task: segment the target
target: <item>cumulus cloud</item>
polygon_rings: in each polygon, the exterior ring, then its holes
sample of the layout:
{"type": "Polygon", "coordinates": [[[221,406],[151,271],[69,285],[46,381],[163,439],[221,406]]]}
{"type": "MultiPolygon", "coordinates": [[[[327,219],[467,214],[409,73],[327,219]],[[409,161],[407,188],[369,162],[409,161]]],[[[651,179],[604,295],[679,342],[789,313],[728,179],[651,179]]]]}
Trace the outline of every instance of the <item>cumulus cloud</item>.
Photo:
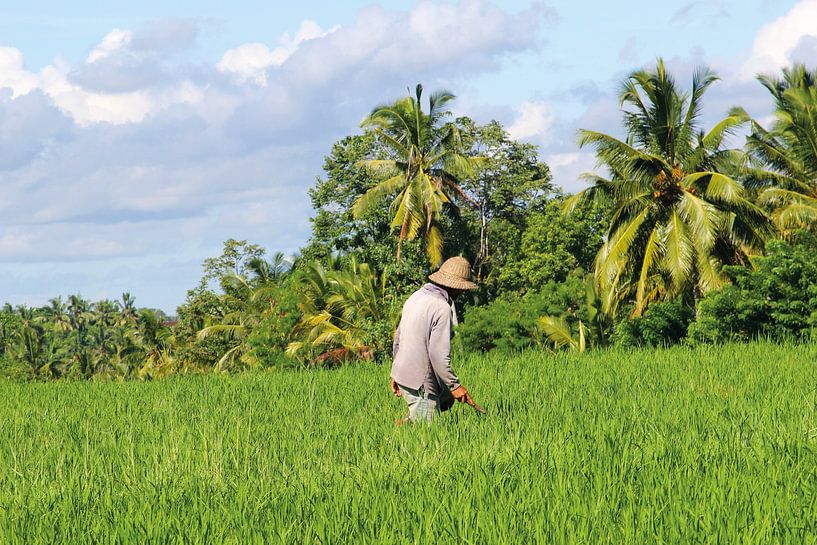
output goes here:
{"type": "Polygon", "coordinates": [[[796,60],[791,57],[802,53],[804,47],[813,51],[813,41],[817,36],[817,0],[800,0],[788,13],[766,25],[760,30],[753,43],[750,56],[741,67],[740,76],[745,80],[750,80],[760,73],[774,72],[796,60]]]}
{"type": "Polygon", "coordinates": [[[581,178],[582,174],[595,171],[596,165],[596,159],[594,154],[589,151],[575,151],[573,152],[557,153],[546,155],[545,159],[551,170],[554,182],[569,192],[576,192],[586,188],[588,184],[581,178]]]}
{"type": "Polygon", "coordinates": [[[316,22],[309,20],[305,20],[293,37],[288,33],[284,33],[280,39],[280,45],[272,50],[264,43],[247,43],[227,51],[216,66],[219,71],[229,74],[239,83],[250,81],[262,86],[267,85],[267,70],[274,66],[279,66],[291,56],[303,42],[323,37],[340,28],[336,26],[324,32],[316,22]]]}
{"type": "Polygon", "coordinates": [[[554,120],[554,115],[550,105],[542,101],[525,101],[517,107],[517,116],[507,130],[510,136],[515,139],[527,140],[536,139],[541,142],[546,142],[549,138],[549,132],[554,120]]]}
{"type": "MultiPolygon", "coordinates": [[[[0,47],[0,175],[3,180],[0,211],[5,223],[0,235],[0,260],[12,266],[0,278],[7,298],[81,290],[88,296],[101,285],[116,291],[124,278],[133,281],[130,290],[146,285],[134,271],[146,271],[136,263],[154,263],[158,269],[149,273],[153,293],[173,294],[171,301],[141,301],[171,309],[195,281],[201,259],[216,252],[226,237],[246,238],[276,250],[293,251],[304,242],[309,230],[307,193],[333,140],[353,131],[371,105],[398,97],[407,86],[422,80],[430,88],[439,81],[453,82],[497,69],[508,55],[537,47],[543,25],[553,14],[541,5],[515,14],[482,0],[464,0],[458,4],[422,2],[405,12],[367,7],[349,25],[324,29],[308,20],[273,44],[237,44],[211,65],[191,63],[183,52],[195,43],[200,30],[193,20],[156,21],[137,29],[112,29],[78,64],[59,59],[37,71],[27,70],[21,50],[0,47]]],[[[528,117],[544,131],[548,112],[531,107],[528,117]]]]}

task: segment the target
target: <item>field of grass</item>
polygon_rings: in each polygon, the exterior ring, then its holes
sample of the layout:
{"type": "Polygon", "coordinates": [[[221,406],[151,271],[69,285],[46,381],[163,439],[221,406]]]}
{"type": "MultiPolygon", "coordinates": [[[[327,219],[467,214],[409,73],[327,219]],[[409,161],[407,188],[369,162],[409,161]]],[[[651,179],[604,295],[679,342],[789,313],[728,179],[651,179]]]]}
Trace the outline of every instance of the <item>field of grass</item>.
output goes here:
{"type": "Polygon", "coordinates": [[[536,354],[510,358],[474,358],[458,365],[463,382],[490,413],[485,418],[460,405],[430,425],[394,427],[404,405],[388,393],[388,368],[368,365],[332,371],[258,373],[240,376],[194,376],[152,383],[104,383],[0,384],[0,544],[115,543],[509,543],[817,543],[817,346],[755,345],[557,356],[536,354]]]}

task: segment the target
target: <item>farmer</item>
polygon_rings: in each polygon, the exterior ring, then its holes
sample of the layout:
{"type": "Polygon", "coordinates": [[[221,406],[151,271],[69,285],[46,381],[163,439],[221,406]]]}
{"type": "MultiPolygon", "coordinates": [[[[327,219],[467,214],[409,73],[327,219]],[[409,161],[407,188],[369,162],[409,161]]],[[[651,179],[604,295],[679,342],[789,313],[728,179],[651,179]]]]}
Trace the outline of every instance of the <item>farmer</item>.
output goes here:
{"type": "Polygon", "coordinates": [[[454,257],[445,261],[439,270],[429,276],[429,282],[412,294],[404,304],[400,321],[394,338],[393,353],[394,358],[391,373],[391,387],[395,396],[402,397],[407,403],[409,411],[408,417],[398,420],[397,424],[431,420],[435,412],[451,408],[453,400],[473,404],[468,392],[460,383],[450,364],[450,344],[453,326],[458,322],[452,301],[465,291],[477,287],[470,279],[470,263],[463,257],[454,257]]]}

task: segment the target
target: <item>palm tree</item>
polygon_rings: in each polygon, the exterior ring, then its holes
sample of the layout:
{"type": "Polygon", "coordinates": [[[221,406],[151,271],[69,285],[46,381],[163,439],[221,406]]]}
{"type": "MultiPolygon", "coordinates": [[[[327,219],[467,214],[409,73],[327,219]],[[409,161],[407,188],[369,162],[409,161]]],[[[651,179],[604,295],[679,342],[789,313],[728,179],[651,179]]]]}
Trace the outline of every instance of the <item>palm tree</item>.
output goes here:
{"type": "Polygon", "coordinates": [[[247,342],[250,333],[260,320],[260,313],[254,307],[254,290],[247,278],[236,274],[230,274],[221,280],[226,292],[221,298],[227,311],[221,317],[211,317],[211,322],[197,333],[197,339],[202,340],[212,336],[220,338],[227,342],[228,347],[215,365],[215,371],[227,371],[236,368],[241,365],[249,367],[257,367],[260,363],[247,342]]]}
{"type": "Polygon", "coordinates": [[[49,300],[49,305],[43,309],[43,318],[53,326],[55,330],[62,333],[68,333],[71,329],[71,322],[67,312],[67,308],[61,297],[57,297],[49,300]]]}
{"type": "Polygon", "coordinates": [[[304,358],[313,362],[323,361],[325,355],[332,355],[328,360],[340,361],[351,358],[371,359],[380,347],[372,343],[371,326],[388,318],[391,307],[387,295],[388,280],[386,273],[376,274],[369,265],[352,259],[347,264],[339,255],[330,258],[326,264],[314,263],[307,266],[301,279],[302,300],[301,307],[302,317],[292,333],[293,342],[287,347],[287,354],[300,359],[304,358]]]}
{"type": "Polygon", "coordinates": [[[752,133],[747,139],[747,147],[767,170],[749,169],[748,185],[760,189],[759,202],[772,208],[772,218],[784,236],[789,236],[796,229],[813,229],[817,223],[817,70],[810,72],[802,64],[783,69],[782,79],[766,75],[758,76],[759,80],[773,96],[776,108],[774,124],[770,130],[766,130],[756,122],[752,121],[752,133]]]}
{"type": "Polygon", "coordinates": [[[121,302],[117,302],[121,310],[121,314],[120,325],[136,322],[139,316],[135,304],[135,299],[129,292],[124,292],[121,297],[121,302]]]}
{"type": "Polygon", "coordinates": [[[81,374],[86,377],[90,377],[93,373],[95,366],[94,361],[86,343],[88,330],[90,323],[94,316],[91,311],[89,302],[81,298],[81,295],[70,295],[67,307],[71,328],[75,336],[75,343],[71,348],[71,358],[81,374]]]}
{"type": "Polygon", "coordinates": [[[746,198],[743,187],[731,176],[742,160],[741,152],[723,148],[724,140],[734,130],[749,120],[745,113],[737,109],[707,132],[697,128],[703,94],[718,78],[706,68],[697,69],[693,77],[691,94],[681,92],[659,58],[655,71],[635,71],[624,82],[620,97],[627,136],[625,141],[594,131],[580,130],[579,145],[594,147],[600,163],[610,171],[609,179],[593,174],[584,176],[594,184],[567,201],[566,209],[571,210],[581,202],[593,199],[612,205],[613,214],[606,241],[596,257],[595,276],[600,292],[608,294],[608,306],[615,300],[635,299],[634,315],[641,314],[650,301],[663,297],[683,296],[692,298],[724,284],[721,268],[723,264],[747,264],[749,256],[761,250],[770,230],[767,216],[746,198]]]}
{"type": "Polygon", "coordinates": [[[174,359],[171,351],[174,339],[171,329],[162,325],[162,320],[156,312],[148,309],[139,310],[137,326],[131,333],[135,345],[139,347],[139,351],[142,356],[138,373],[139,378],[155,378],[167,375],[174,370],[174,359]]]}
{"type": "Polygon", "coordinates": [[[36,314],[33,309],[20,305],[17,309],[17,313],[20,318],[22,323],[20,355],[22,360],[29,366],[32,376],[38,376],[46,361],[44,329],[37,318],[36,314]]]}
{"type": "Polygon", "coordinates": [[[394,196],[390,210],[392,215],[391,228],[399,232],[397,254],[399,261],[402,242],[422,235],[431,264],[437,265],[442,257],[443,235],[440,224],[440,216],[444,206],[456,207],[452,199],[452,194],[464,201],[475,204],[460,186],[460,178],[471,176],[478,159],[465,156],[457,151],[460,143],[460,132],[451,124],[444,124],[443,120],[451,114],[445,106],[456,97],[448,91],[439,91],[430,95],[428,114],[422,111],[422,86],[417,84],[414,97],[408,96],[391,104],[376,107],[360,125],[365,128],[372,128],[392,155],[392,159],[370,160],[361,163],[386,179],[374,186],[356,200],[353,209],[354,216],[358,219],[367,211],[380,205],[385,198],[394,196]]]}
{"type": "Polygon", "coordinates": [[[292,259],[286,257],[283,252],[276,252],[270,261],[260,258],[254,258],[249,261],[247,265],[247,272],[252,274],[253,283],[257,285],[274,285],[279,283],[291,272],[292,266],[292,259]]]}

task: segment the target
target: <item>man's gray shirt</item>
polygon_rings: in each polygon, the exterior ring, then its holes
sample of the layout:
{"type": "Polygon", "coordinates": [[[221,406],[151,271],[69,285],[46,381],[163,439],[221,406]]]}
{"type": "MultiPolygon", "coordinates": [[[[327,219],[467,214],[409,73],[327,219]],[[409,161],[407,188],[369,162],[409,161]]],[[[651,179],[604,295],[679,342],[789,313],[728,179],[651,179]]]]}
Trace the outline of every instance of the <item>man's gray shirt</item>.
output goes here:
{"type": "Polygon", "coordinates": [[[413,389],[419,389],[422,385],[426,393],[439,396],[446,390],[453,390],[460,386],[459,381],[450,364],[450,349],[454,312],[450,299],[446,290],[432,283],[428,283],[413,293],[404,304],[400,322],[395,335],[393,353],[394,357],[391,376],[399,385],[413,389]]]}

